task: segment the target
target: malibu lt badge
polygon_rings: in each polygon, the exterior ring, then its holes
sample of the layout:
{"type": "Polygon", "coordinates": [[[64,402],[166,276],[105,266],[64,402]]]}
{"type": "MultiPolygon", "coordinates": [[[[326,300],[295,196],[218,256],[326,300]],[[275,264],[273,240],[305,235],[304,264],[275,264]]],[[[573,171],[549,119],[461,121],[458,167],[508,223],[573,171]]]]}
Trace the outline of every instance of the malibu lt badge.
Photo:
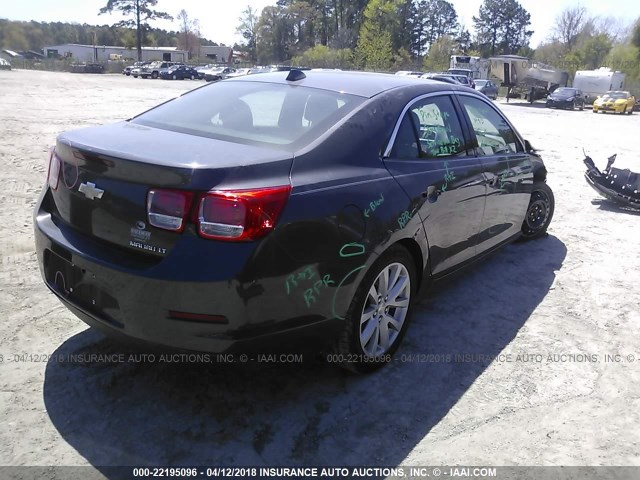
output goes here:
{"type": "Polygon", "coordinates": [[[92,200],[96,199],[101,199],[104,192],[104,190],[97,188],[94,183],[88,182],[86,183],[82,183],[79,188],[78,191],[84,194],[87,198],[92,200]]]}

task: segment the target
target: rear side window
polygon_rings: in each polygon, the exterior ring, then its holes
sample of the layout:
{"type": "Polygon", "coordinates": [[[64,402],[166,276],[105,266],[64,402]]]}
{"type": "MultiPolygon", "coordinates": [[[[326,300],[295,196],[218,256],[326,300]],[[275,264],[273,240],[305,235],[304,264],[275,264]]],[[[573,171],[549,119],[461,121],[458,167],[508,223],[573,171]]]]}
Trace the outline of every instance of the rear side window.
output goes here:
{"type": "Polygon", "coordinates": [[[523,148],[513,130],[509,125],[504,117],[482,100],[464,95],[458,97],[469,117],[478,143],[478,150],[481,155],[492,155],[502,153],[514,153],[523,151],[523,148]]]}
{"type": "Polygon", "coordinates": [[[363,102],[364,98],[331,91],[287,85],[249,81],[237,82],[222,81],[196,90],[157,107],[135,118],[131,122],[158,128],[242,143],[282,146],[291,145],[299,141],[312,141],[363,102]]]}
{"type": "Polygon", "coordinates": [[[402,119],[391,154],[395,158],[404,158],[408,159],[446,157],[466,155],[466,148],[459,120],[449,95],[448,96],[430,97],[413,103],[402,119]]]}

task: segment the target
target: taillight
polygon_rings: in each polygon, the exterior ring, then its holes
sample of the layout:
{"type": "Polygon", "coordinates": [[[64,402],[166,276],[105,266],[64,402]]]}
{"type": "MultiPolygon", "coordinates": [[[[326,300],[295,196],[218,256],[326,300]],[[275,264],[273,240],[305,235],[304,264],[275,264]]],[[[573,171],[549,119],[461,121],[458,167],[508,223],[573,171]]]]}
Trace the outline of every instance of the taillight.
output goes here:
{"type": "Polygon", "coordinates": [[[58,187],[61,162],[55,152],[55,147],[52,147],[50,150],[49,166],[47,178],[48,185],[55,191],[58,187]]]}
{"type": "Polygon", "coordinates": [[[263,237],[275,228],[276,222],[286,203],[291,189],[290,185],[276,187],[247,190],[223,191],[215,191],[204,194],[200,197],[197,222],[199,235],[205,238],[233,241],[250,241],[263,237]]]}
{"type": "Polygon", "coordinates": [[[150,224],[156,227],[168,230],[180,232],[184,229],[191,205],[194,192],[175,190],[154,189],[149,191],[147,199],[147,210],[148,220],[150,224]]]}

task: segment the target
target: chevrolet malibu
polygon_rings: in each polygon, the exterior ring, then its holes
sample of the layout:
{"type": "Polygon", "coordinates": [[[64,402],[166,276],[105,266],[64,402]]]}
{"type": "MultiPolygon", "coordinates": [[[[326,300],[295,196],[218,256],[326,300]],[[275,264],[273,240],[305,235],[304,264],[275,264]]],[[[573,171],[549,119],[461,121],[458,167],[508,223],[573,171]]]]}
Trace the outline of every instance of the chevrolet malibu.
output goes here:
{"type": "Polygon", "coordinates": [[[295,352],[310,345],[353,371],[364,372],[384,365],[398,348],[407,329],[411,308],[427,287],[517,238],[533,239],[544,235],[553,215],[554,199],[541,158],[486,96],[459,85],[374,73],[295,71],[246,76],[206,85],[123,122],[60,134],[50,156],[48,178],[34,212],[35,237],[41,273],[48,288],[81,320],[108,334],[186,350],[218,352],[277,349],[295,352]]]}

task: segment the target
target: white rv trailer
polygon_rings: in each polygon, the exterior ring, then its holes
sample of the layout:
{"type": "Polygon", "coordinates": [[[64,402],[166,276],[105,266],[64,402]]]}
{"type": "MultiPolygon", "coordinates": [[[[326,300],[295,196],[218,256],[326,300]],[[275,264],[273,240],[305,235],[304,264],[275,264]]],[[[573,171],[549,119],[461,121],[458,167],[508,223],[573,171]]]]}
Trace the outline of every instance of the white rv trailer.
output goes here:
{"type": "Polygon", "coordinates": [[[471,78],[476,79],[488,79],[489,69],[489,60],[477,56],[459,55],[452,55],[450,58],[450,65],[449,72],[456,73],[467,74],[466,69],[471,72],[471,78]],[[457,70],[461,72],[456,72],[457,70]]]}
{"type": "Polygon", "coordinates": [[[624,90],[625,73],[617,71],[613,71],[609,68],[605,67],[594,70],[577,71],[574,78],[573,87],[578,89],[585,93],[588,102],[592,102],[599,96],[610,90],[624,90]]]}

